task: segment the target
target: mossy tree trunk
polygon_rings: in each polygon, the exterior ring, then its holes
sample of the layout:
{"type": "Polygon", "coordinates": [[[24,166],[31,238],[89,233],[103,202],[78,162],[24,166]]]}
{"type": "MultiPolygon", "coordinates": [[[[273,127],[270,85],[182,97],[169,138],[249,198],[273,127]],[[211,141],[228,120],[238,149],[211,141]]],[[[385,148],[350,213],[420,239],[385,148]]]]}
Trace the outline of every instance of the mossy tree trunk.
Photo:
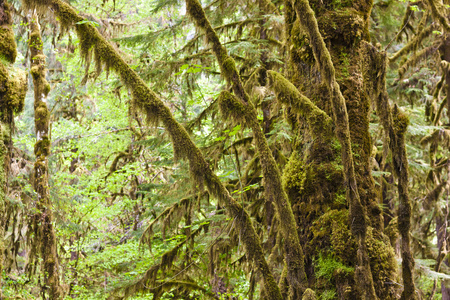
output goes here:
{"type": "Polygon", "coordinates": [[[213,172],[199,149],[193,142],[184,127],[175,120],[170,110],[144,82],[133,69],[128,66],[118,53],[91,24],[82,21],[84,20],[71,6],[60,0],[50,0],[32,1],[24,0],[25,4],[32,8],[36,8],[42,11],[51,8],[64,28],[75,27],[80,40],[81,54],[87,61],[90,57],[94,57],[99,73],[104,66],[117,72],[125,86],[130,90],[132,97],[132,106],[146,115],[148,122],[155,124],[162,122],[170,136],[173,144],[176,159],[186,159],[189,163],[191,176],[200,187],[206,185],[211,194],[224,203],[228,214],[235,219],[235,224],[245,248],[248,259],[253,262],[255,267],[263,277],[264,287],[269,298],[275,300],[282,300],[279,289],[266,261],[259,237],[248,214],[240,204],[234,200],[220,180],[213,172]]]}
{"type": "MultiPolygon", "coordinates": [[[[366,242],[366,235],[368,224],[381,231],[381,212],[378,206],[370,170],[369,160],[372,149],[368,130],[369,122],[369,99],[364,96],[360,66],[360,41],[368,38],[368,19],[373,1],[315,1],[299,0],[284,2],[289,12],[285,14],[290,48],[290,67],[289,76],[293,83],[315,100],[320,108],[334,116],[335,131],[341,154],[340,160],[334,156],[334,161],[342,164],[344,179],[343,185],[349,207],[349,223],[357,245],[357,260],[354,278],[358,296],[363,299],[377,299],[375,291],[366,242]],[[313,83],[307,83],[306,75],[314,72],[319,72],[321,80],[313,79],[313,83]],[[306,43],[310,48],[301,47],[306,43]],[[305,62],[310,66],[305,70],[305,62]],[[314,70],[316,62],[319,70],[314,70]]],[[[331,146],[324,144],[316,143],[309,160],[314,160],[323,165],[333,156],[331,146]]],[[[340,192],[335,190],[335,194],[340,192]]]]}
{"type": "Polygon", "coordinates": [[[411,213],[411,203],[408,190],[409,178],[408,169],[409,171],[405,140],[405,135],[409,121],[408,117],[400,111],[396,105],[391,109],[389,102],[389,98],[386,89],[386,78],[387,58],[385,52],[380,52],[371,45],[365,43],[365,77],[367,93],[373,97],[376,102],[377,113],[379,117],[386,134],[392,156],[394,172],[398,179],[398,195],[399,199],[398,216],[398,228],[401,238],[402,274],[404,288],[402,294],[401,299],[418,299],[414,281],[414,259],[411,252],[410,245],[411,213]]]}
{"type": "Polygon", "coordinates": [[[30,53],[31,73],[34,85],[34,100],[36,142],[34,150],[36,157],[36,161],[34,165],[35,177],[34,187],[37,195],[37,203],[38,215],[35,220],[38,221],[37,227],[39,234],[38,238],[41,250],[41,256],[43,260],[43,272],[45,280],[45,289],[49,289],[49,298],[55,300],[62,299],[62,295],[60,287],[58,260],[56,246],[56,238],[53,226],[52,207],[49,193],[48,178],[48,157],[50,153],[49,112],[46,102],[47,96],[50,91],[50,85],[45,78],[46,72],[46,63],[45,56],[43,52],[43,43],[41,38],[40,29],[37,16],[35,14],[30,24],[30,36],[29,41],[30,53]]]}

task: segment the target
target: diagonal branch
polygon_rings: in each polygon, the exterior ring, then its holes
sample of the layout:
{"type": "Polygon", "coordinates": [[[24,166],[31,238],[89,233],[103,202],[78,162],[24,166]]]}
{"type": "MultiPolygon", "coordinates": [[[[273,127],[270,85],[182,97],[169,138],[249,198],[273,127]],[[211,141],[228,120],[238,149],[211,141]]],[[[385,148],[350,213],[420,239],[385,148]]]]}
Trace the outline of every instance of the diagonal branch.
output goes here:
{"type": "Polygon", "coordinates": [[[292,299],[299,299],[306,288],[306,274],[304,268],[304,257],[303,250],[300,244],[297,230],[297,226],[289,199],[282,185],[281,174],[264,134],[258,121],[256,109],[249,100],[249,97],[245,90],[235,65],[235,61],[228,55],[227,51],[220,41],[218,36],[209,22],[198,0],[186,0],[186,7],[189,14],[194,20],[197,26],[204,31],[207,41],[210,45],[217,59],[223,75],[231,86],[235,95],[223,91],[219,97],[219,104],[222,112],[225,118],[230,114],[235,120],[243,123],[247,126],[252,129],[257,149],[260,155],[260,159],[264,180],[264,191],[267,201],[273,202],[280,216],[283,216],[283,221],[280,223],[284,240],[284,249],[288,271],[287,277],[289,282],[290,294],[292,299]]]}

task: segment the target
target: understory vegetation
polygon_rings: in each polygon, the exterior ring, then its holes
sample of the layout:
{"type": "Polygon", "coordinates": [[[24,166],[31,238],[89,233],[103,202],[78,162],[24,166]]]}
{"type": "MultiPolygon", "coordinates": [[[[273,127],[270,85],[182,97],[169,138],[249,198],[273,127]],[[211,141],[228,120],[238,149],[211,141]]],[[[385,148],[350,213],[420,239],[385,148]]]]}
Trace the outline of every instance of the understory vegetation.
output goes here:
{"type": "Polygon", "coordinates": [[[450,165],[450,0],[184,0],[0,0],[0,299],[245,299],[292,300],[359,299],[450,300],[449,218],[450,165]]]}

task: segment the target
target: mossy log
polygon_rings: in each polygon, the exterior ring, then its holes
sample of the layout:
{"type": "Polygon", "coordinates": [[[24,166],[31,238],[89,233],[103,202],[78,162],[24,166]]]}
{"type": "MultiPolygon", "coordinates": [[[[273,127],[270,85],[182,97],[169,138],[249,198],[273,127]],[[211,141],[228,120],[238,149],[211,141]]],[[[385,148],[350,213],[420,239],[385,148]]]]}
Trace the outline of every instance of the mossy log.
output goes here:
{"type": "Polygon", "coordinates": [[[191,176],[200,187],[206,185],[211,194],[224,203],[228,214],[235,219],[235,223],[245,248],[248,259],[253,262],[255,267],[260,273],[263,278],[265,288],[270,299],[282,299],[281,295],[272,273],[267,264],[259,237],[256,232],[249,215],[241,205],[233,199],[218,177],[213,172],[199,149],[193,142],[184,127],[175,120],[170,110],[144,82],[132,68],[128,66],[111,44],[107,42],[94,26],[84,21],[70,5],[60,0],[23,0],[31,8],[36,8],[41,11],[47,11],[50,6],[64,28],[74,27],[80,39],[81,55],[88,62],[93,52],[97,70],[104,68],[113,70],[119,75],[121,80],[131,92],[132,98],[132,106],[145,114],[149,123],[155,124],[162,122],[171,137],[176,159],[184,159],[189,161],[191,176]]]}

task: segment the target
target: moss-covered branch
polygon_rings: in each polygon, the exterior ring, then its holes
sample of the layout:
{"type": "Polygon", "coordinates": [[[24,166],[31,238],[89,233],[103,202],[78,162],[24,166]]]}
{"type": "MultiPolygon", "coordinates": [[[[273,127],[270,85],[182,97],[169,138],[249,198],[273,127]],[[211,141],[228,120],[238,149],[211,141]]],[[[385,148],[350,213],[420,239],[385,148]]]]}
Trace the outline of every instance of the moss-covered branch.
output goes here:
{"type": "Polygon", "coordinates": [[[426,38],[430,36],[430,35],[433,31],[438,29],[438,27],[435,23],[426,27],[416,35],[402,48],[393,55],[393,56],[389,57],[389,61],[392,62],[396,61],[397,59],[406,54],[407,54],[419,46],[420,43],[426,38]]]}
{"type": "Polygon", "coordinates": [[[52,206],[49,193],[48,178],[48,157],[50,153],[49,116],[50,114],[46,104],[47,96],[50,91],[50,85],[45,78],[46,74],[46,60],[43,51],[43,45],[37,16],[35,15],[30,23],[30,36],[29,40],[31,73],[34,85],[34,99],[36,142],[34,150],[36,157],[34,168],[35,173],[34,180],[34,187],[37,194],[37,201],[36,205],[39,211],[38,216],[34,219],[40,223],[35,225],[39,231],[39,235],[35,237],[40,245],[41,249],[41,257],[43,261],[43,272],[45,280],[45,284],[49,290],[49,299],[62,299],[63,297],[60,287],[59,276],[59,267],[56,246],[56,238],[53,226],[53,219],[52,206]]]}
{"type": "Polygon", "coordinates": [[[402,78],[407,71],[408,69],[412,68],[417,65],[417,64],[423,60],[428,58],[434,54],[438,53],[437,51],[438,49],[439,48],[433,45],[425,48],[413,54],[398,70],[399,77],[402,78]]]}
{"type": "Polygon", "coordinates": [[[442,1],[432,0],[428,0],[428,3],[431,9],[432,15],[437,19],[438,19],[442,26],[446,31],[450,31],[450,24],[448,21],[448,20],[441,12],[446,10],[441,6],[443,6],[441,2],[442,1]]]}
{"type": "Polygon", "coordinates": [[[398,212],[398,228],[401,235],[402,272],[404,288],[401,299],[417,299],[414,280],[414,260],[411,252],[410,245],[411,209],[411,203],[409,198],[408,187],[409,178],[408,169],[408,163],[405,142],[405,134],[409,121],[407,116],[400,112],[396,105],[392,111],[385,85],[386,81],[386,74],[387,60],[385,52],[379,53],[377,49],[366,42],[365,47],[365,82],[375,83],[366,91],[375,99],[377,112],[383,127],[386,133],[393,159],[393,163],[394,171],[398,178],[398,192],[400,202],[398,212]]]}
{"type": "Polygon", "coordinates": [[[323,137],[327,138],[332,136],[332,120],[324,111],[319,108],[306,97],[300,93],[296,87],[289,81],[280,74],[274,71],[268,71],[269,86],[276,94],[278,101],[293,108],[298,113],[307,119],[308,124],[313,134],[317,137],[323,137]]]}
{"type": "Polygon", "coordinates": [[[260,158],[264,180],[264,191],[266,200],[274,203],[279,215],[283,217],[281,224],[281,228],[284,239],[284,249],[287,268],[287,279],[289,283],[290,295],[291,299],[296,299],[300,298],[306,287],[306,274],[304,268],[304,257],[303,250],[300,244],[297,231],[297,227],[291,205],[282,184],[281,173],[271,151],[257,118],[257,113],[246,92],[239,76],[234,60],[228,55],[227,51],[221,43],[218,36],[210,24],[200,3],[198,0],[186,0],[186,6],[188,14],[193,18],[197,26],[204,31],[207,41],[211,46],[221,69],[223,75],[232,88],[234,95],[227,92],[222,92],[219,102],[220,108],[226,118],[229,115],[238,121],[243,123],[252,130],[260,158]]]}
{"type": "MultiPolygon", "coordinates": [[[[326,84],[331,96],[331,101],[336,129],[335,130],[338,139],[342,146],[342,162],[344,167],[346,195],[349,204],[350,214],[350,221],[352,233],[355,237],[358,245],[357,264],[355,275],[355,279],[359,294],[364,299],[377,299],[374,287],[365,241],[367,226],[366,214],[365,209],[361,202],[356,181],[350,136],[349,123],[345,100],[341,92],[335,76],[335,69],[330,54],[320,33],[317,20],[308,0],[293,0],[288,2],[293,6],[297,15],[299,21],[306,32],[309,38],[314,57],[320,69],[323,80],[326,84]]],[[[366,14],[370,13],[371,2],[361,2],[366,8],[366,14]]]]}
{"type": "Polygon", "coordinates": [[[81,54],[88,61],[93,51],[96,64],[98,69],[105,68],[114,70],[130,91],[132,96],[132,104],[134,108],[144,113],[150,123],[162,122],[170,135],[173,143],[175,158],[189,160],[191,176],[199,186],[206,186],[211,193],[225,204],[228,214],[235,219],[235,223],[246,251],[249,261],[253,261],[255,267],[262,275],[265,287],[269,294],[271,299],[282,299],[279,290],[266,261],[259,237],[254,228],[250,217],[243,207],[233,199],[218,177],[213,172],[199,149],[193,142],[184,127],[175,120],[170,110],[144,82],[134,70],[130,68],[117,52],[91,24],[84,22],[82,17],[69,5],[61,0],[42,0],[38,1],[24,0],[30,7],[46,11],[50,7],[55,13],[63,27],[75,27],[77,33],[80,40],[81,54]]]}

